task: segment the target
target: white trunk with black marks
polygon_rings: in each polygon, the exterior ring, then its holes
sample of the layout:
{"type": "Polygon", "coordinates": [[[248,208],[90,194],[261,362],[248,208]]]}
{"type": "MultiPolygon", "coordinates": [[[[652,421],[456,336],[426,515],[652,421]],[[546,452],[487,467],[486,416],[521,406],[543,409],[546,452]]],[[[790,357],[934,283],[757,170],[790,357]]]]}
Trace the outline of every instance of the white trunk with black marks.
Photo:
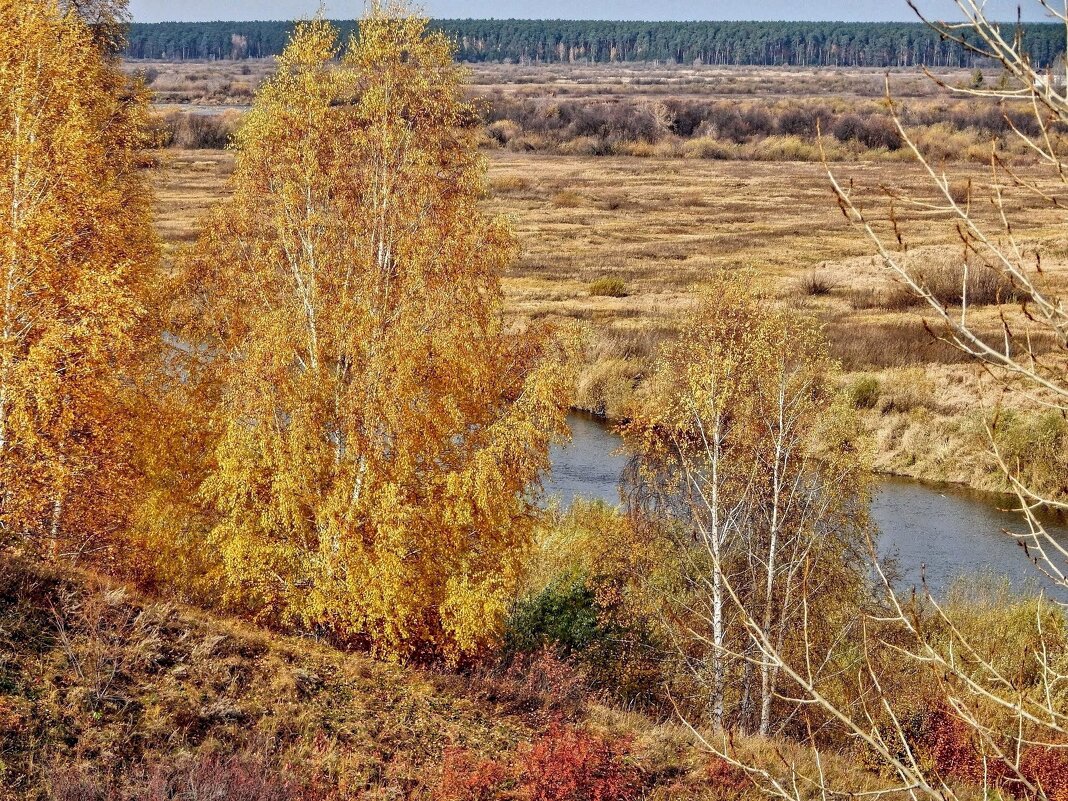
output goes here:
{"type": "MultiPolygon", "coordinates": [[[[700,498],[709,518],[709,527],[698,524],[712,557],[712,617],[713,639],[711,717],[718,726],[722,726],[724,718],[725,676],[725,638],[723,552],[726,523],[723,512],[720,482],[724,434],[721,414],[715,414],[711,432],[707,431],[699,413],[694,410],[694,419],[702,437],[705,458],[711,473],[707,490],[699,479],[691,474],[690,479],[694,484],[693,489],[700,498]]],[[[703,515],[700,511],[697,515],[698,522],[703,515]]]]}

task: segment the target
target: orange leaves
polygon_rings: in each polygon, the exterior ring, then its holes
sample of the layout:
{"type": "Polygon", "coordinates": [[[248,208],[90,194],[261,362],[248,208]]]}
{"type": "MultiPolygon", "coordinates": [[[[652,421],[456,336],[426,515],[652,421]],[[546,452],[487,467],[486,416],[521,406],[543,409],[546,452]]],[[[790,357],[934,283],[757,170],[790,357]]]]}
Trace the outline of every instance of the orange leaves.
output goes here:
{"type": "Polygon", "coordinates": [[[629,743],[625,740],[612,740],[575,727],[553,724],[548,731],[523,749],[517,759],[508,764],[493,760],[478,760],[460,748],[446,752],[442,778],[433,796],[436,801],[485,801],[505,795],[526,801],[628,801],[642,796],[644,787],[641,772],[629,762],[629,743]]]}
{"type": "Polygon", "coordinates": [[[135,476],[132,469],[134,385],[138,382],[144,348],[153,345],[147,326],[147,293],[156,269],[157,245],[151,226],[148,192],[137,170],[137,153],[144,140],[146,97],[141,87],[132,85],[101,48],[94,34],[76,13],[61,13],[56,3],[39,0],[0,3],[0,239],[5,244],[0,259],[0,531],[51,541],[51,550],[100,551],[124,521],[135,476]]]}
{"type": "Polygon", "coordinates": [[[340,639],[369,643],[383,656],[459,659],[475,652],[494,636],[536,516],[531,490],[547,465],[549,440],[561,432],[572,376],[566,365],[576,346],[546,332],[504,333],[499,277],[516,249],[508,229],[479,210],[484,171],[473,133],[459,126],[469,113],[447,41],[419,19],[375,7],[338,62],[336,32],[322,20],[299,26],[275,76],[264,85],[240,135],[232,199],[215,210],[200,241],[180,265],[169,327],[189,345],[183,403],[190,417],[205,420],[211,442],[197,469],[201,551],[217,552],[228,592],[243,608],[330,631],[340,639]]]}

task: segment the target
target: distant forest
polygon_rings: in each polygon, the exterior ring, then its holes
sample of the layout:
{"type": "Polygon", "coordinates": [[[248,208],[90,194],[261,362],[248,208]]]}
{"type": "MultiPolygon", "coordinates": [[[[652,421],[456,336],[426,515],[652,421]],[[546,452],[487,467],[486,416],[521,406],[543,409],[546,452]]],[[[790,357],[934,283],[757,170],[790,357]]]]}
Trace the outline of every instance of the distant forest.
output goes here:
{"type": "MultiPolygon", "coordinates": [[[[642,22],[510,20],[438,20],[432,24],[457,40],[459,60],[471,62],[517,62],[522,63],[659,62],[681,64],[896,67],[925,66],[970,68],[982,64],[979,58],[920,23],[749,22],[642,22]]],[[[206,60],[256,58],[280,54],[293,25],[285,22],[134,23],[130,28],[127,56],[132,59],[206,60]]],[[[1024,35],[1033,65],[1049,67],[1065,50],[1064,27],[1052,24],[1024,25],[1024,35]]],[[[356,27],[355,21],[335,23],[346,35],[356,27]]]]}

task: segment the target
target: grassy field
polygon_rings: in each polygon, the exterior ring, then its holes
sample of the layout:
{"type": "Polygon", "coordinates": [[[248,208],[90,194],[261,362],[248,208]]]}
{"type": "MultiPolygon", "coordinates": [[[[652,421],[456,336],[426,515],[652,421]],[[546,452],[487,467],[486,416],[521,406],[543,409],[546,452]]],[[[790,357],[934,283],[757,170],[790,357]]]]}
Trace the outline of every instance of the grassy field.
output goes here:
{"type": "MultiPolygon", "coordinates": [[[[569,318],[588,324],[592,337],[577,393],[577,406],[613,418],[622,418],[653,357],[657,344],[671,334],[712,270],[751,270],[753,284],[773,302],[797,306],[821,318],[835,355],[842,360],[849,381],[869,396],[858,402],[874,438],[874,464],[881,470],[929,479],[955,481],[986,489],[1000,489],[998,471],[987,456],[982,414],[976,411],[976,398],[982,398],[991,413],[1004,388],[925,331],[919,311],[894,300],[895,285],[862,235],[848,224],[834,202],[825,168],[821,164],[610,157],[574,157],[489,150],[489,208],[511,218],[523,252],[505,280],[509,311],[517,318],[569,318]]],[[[234,156],[227,151],[165,151],[155,177],[159,200],[159,229],[171,249],[196,237],[198,215],[224,195],[234,156]]],[[[1041,251],[1048,284],[1064,288],[1068,242],[1059,213],[1021,194],[1008,194],[1017,237],[1041,251]]],[[[930,178],[915,164],[874,162],[836,165],[840,180],[854,182],[858,196],[885,219],[887,204],[883,186],[930,198],[930,178]]],[[[915,264],[951,264],[961,256],[953,223],[928,212],[897,213],[915,264]]],[[[995,209],[982,199],[991,174],[979,165],[957,164],[951,166],[954,187],[964,193],[970,180],[978,217],[997,229],[995,209]]],[[[992,308],[975,310],[995,336],[1000,322],[992,308]]],[[[1040,180],[1051,180],[1035,169],[1029,173],[1040,180]]]]}
{"type": "MultiPolygon", "coordinates": [[[[819,318],[873,439],[873,461],[878,470],[1003,490],[1001,475],[989,457],[984,423],[1008,391],[1016,410],[1039,410],[1035,399],[1018,396],[926,332],[922,317],[872,254],[874,248],[839,212],[813,131],[787,136],[790,126],[820,117],[826,125],[890,124],[880,103],[887,75],[881,71],[593,65],[477,65],[469,71],[470,93],[486,109],[484,142],[489,168],[487,207],[511,219],[523,252],[504,280],[509,312],[517,320],[547,318],[579,320],[592,333],[575,405],[611,419],[624,419],[660,342],[671,336],[706,278],[715,270],[748,270],[754,287],[772,302],[796,306],[819,318]],[[666,107],[670,115],[705,114],[704,127],[643,130],[633,115],[661,115],[666,107]],[[572,115],[567,126],[551,122],[561,114],[572,115]],[[601,134],[583,135],[599,119],[601,134]]],[[[1005,234],[990,197],[990,142],[1005,110],[954,95],[918,71],[890,72],[890,85],[921,149],[949,175],[955,199],[971,198],[971,211],[997,240],[1005,234]]],[[[273,61],[137,64],[129,66],[144,73],[181,142],[211,142],[233,129],[273,61]]],[[[198,217],[225,193],[234,155],[221,149],[163,149],[154,175],[159,201],[159,229],[170,251],[196,237],[198,217]]],[[[824,136],[838,178],[853,190],[891,240],[888,192],[932,200],[932,181],[906,148],[890,149],[847,138],[824,136]]],[[[1068,237],[1059,210],[1022,191],[1008,190],[1005,200],[1015,235],[1030,255],[1040,254],[1047,287],[1056,293],[1068,287],[1068,237]]],[[[961,243],[953,221],[946,215],[896,202],[893,211],[912,265],[949,275],[961,265],[961,243]]],[[[1054,195],[1063,195],[1063,185],[1001,131],[999,157],[1054,195]]],[[[1001,325],[997,308],[975,306],[970,313],[996,339],[1001,325]]],[[[937,76],[946,85],[965,85],[977,76],[950,71],[937,76]]]]}

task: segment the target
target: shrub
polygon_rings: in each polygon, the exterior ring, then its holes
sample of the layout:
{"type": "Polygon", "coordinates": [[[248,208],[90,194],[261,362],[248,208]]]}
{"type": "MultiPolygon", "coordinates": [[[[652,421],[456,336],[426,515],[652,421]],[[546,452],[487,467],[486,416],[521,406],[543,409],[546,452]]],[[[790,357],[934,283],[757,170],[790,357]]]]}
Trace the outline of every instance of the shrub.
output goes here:
{"type": "Polygon", "coordinates": [[[941,303],[947,306],[959,306],[965,298],[970,305],[991,305],[1018,300],[1018,295],[1010,280],[994,268],[977,264],[969,265],[966,273],[964,264],[953,260],[946,260],[938,263],[915,270],[916,282],[923,286],[941,303]]]}
{"type": "Polygon", "coordinates": [[[494,122],[488,126],[487,131],[490,137],[501,146],[507,145],[511,141],[519,136],[522,132],[522,127],[514,121],[505,119],[494,122]]]}
{"type": "Polygon", "coordinates": [[[494,179],[491,184],[491,188],[493,192],[501,194],[512,192],[519,192],[528,190],[530,186],[529,180],[523,177],[514,175],[510,175],[494,179]]]}
{"type": "Polygon", "coordinates": [[[594,281],[589,284],[588,291],[591,296],[597,296],[619,298],[626,297],[627,293],[625,281],[621,277],[610,276],[600,278],[594,281]]]}
{"type": "Polygon", "coordinates": [[[562,208],[576,208],[582,205],[583,200],[581,195],[573,191],[562,191],[555,194],[552,199],[553,205],[562,208]]]}
{"type": "Polygon", "coordinates": [[[1029,414],[1010,411],[1001,412],[992,425],[995,442],[1002,457],[1011,470],[1029,485],[1059,498],[1068,497],[1068,421],[1059,410],[1049,410],[1042,413],[1029,414]]]}
{"type": "Polygon", "coordinates": [[[784,112],[777,120],[775,131],[781,135],[814,138],[818,131],[826,131],[832,115],[827,109],[821,106],[816,108],[793,107],[784,112]]]}
{"type": "Polygon", "coordinates": [[[165,116],[158,125],[160,145],[185,149],[221,149],[226,148],[238,127],[238,115],[226,114],[213,115],[196,113],[174,112],[165,116]]]}
{"type": "Polygon", "coordinates": [[[522,752],[519,759],[507,762],[478,759],[460,748],[446,752],[441,778],[432,795],[433,801],[489,801],[501,797],[504,787],[515,786],[506,796],[530,801],[631,801],[642,796],[643,786],[641,772],[629,762],[629,742],[625,740],[609,740],[578,728],[553,724],[546,733],[540,736],[522,752]]]}
{"type": "Polygon", "coordinates": [[[479,760],[464,749],[454,748],[446,751],[442,773],[439,783],[432,794],[433,801],[491,801],[499,796],[499,790],[507,777],[504,767],[498,762],[491,760],[479,760]]]}
{"type": "Polygon", "coordinates": [[[511,656],[511,660],[503,676],[493,671],[479,678],[480,693],[494,702],[502,702],[520,711],[550,713],[554,716],[562,715],[569,716],[581,711],[585,706],[588,695],[588,688],[584,677],[578,669],[561,659],[553,647],[547,646],[530,653],[518,653],[511,656]]]}
{"type": "Polygon", "coordinates": [[[876,407],[880,398],[881,386],[879,379],[875,375],[865,374],[856,377],[848,387],[847,393],[854,407],[858,409],[872,409],[876,407]]]}
{"type": "Polygon", "coordinates": [[[822,296],[830,294],[834,288],[834,285],[826,276],[815,271],[811,271],[802,278],[800,284],[801,291],[804,295],[813,296],[822,296]]]}
{"type": "Polygon", "coordinates": [[[717,791],[716,798],[741,798],[748,791],[753,790],[753,785],[744,770],[730,763],[718,756],[713,756],[706,765],[705,772],[709,785],[717,791]]]}
{"type": "Polygon", "coordinates": [[[999,786],[1005,778],[1007,768],[999,759],[986,757],[977,748],[974,731],[951,710],[941,704],[922,714],[917,724],[917,749],[939,775],[980,786],[987,782],[992,786],[999,786]]]}
{"type": "Polygon", "coordinates": [[[578,728],[554,725],[549,732],[536,740],[522,758],[519,796],[532,801],[626,801],[640,797],[643,788],[640,771],[628,763],[629,743],[623,740],[613,742],[578,728]]]}
{"type": "Polygon", "coordinates": [[[866,126],[864,120],[859,116],[855,114],[848,114],[839,118],[833,125],[832,130],[834,137],[840,141],[860,140],[866,131],[866,126]]]}
{"type": "Polygon", "coordinates": [[[1034,746],[1026,750],[1022,756],[1020,773],[1029,781],[1042,789],[1045,798],[1049,801],[1068,801],[1068,752],[1065,745],[1059,746],[1034,746]]]}
{"type": "Polygon", "coordinates": [[[547,645],[555,646],[563,656],[584,650],[606,635],[601,626],[595,595],[582,577],[565,577],[551,584],[535,596],[519,601],[506,623],[505,646],[507,652],[533,652],[547,645]]]}

